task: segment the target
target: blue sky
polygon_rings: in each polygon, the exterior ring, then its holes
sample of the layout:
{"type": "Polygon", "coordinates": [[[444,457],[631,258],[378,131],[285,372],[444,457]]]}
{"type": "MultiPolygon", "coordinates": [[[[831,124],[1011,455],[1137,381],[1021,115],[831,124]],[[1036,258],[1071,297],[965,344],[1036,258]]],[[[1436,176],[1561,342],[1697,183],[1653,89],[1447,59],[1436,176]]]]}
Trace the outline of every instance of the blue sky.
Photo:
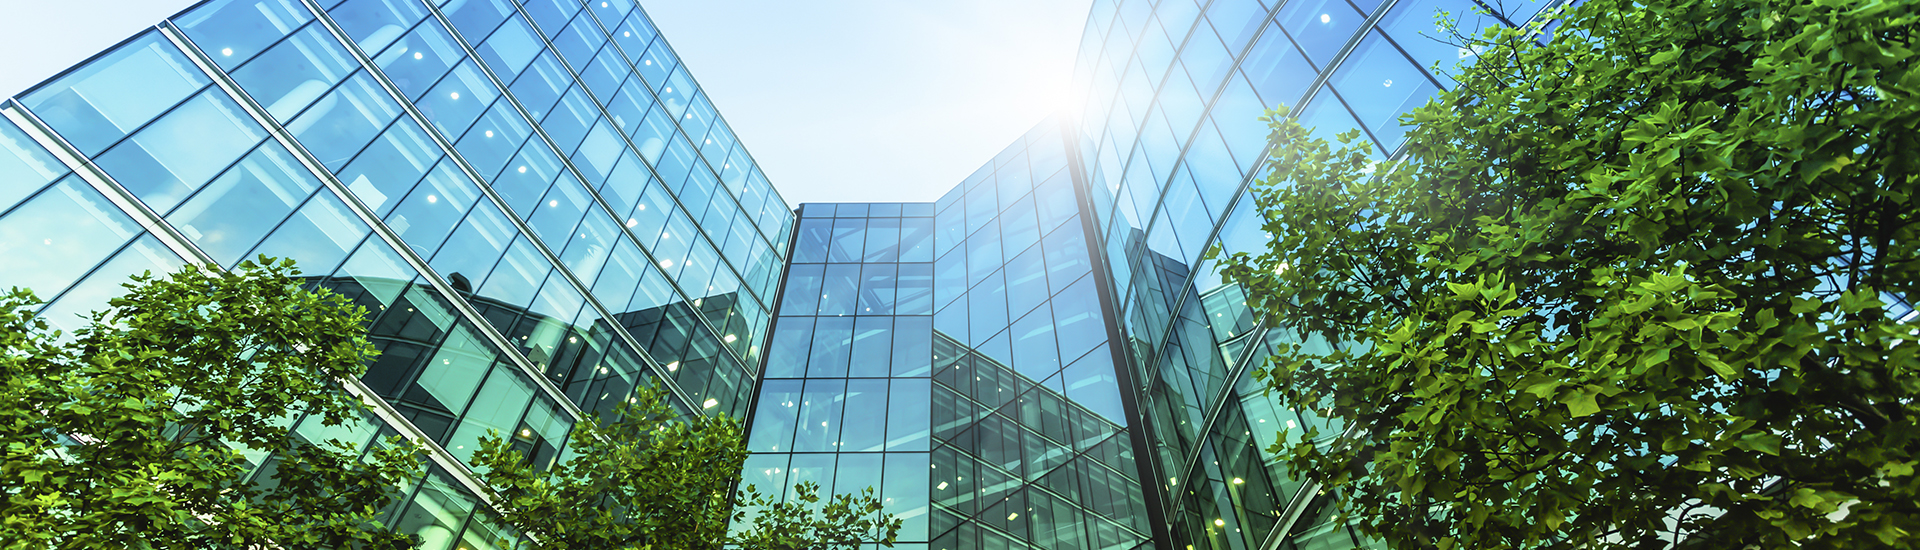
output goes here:
{"type": "MultiPolygon", "coordinates": [[[[640,0],[774,184],[790,203],[848,201],[932,201],[1025,131],[1064,105],[1090,0],[968,0],[960,2],[885,0],[640,0]]],[[[0,95],[13,95],[194,3],[190,0],[107,0],[87,2],[0,0],[0,53],[0,95]]]]}

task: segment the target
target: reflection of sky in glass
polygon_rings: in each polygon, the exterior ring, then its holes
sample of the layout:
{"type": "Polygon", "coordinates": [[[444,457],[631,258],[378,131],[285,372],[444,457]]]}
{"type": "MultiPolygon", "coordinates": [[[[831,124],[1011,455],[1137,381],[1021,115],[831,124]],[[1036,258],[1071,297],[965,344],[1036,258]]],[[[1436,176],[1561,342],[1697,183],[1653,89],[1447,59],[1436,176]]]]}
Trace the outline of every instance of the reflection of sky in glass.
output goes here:
{"type": "Polygon", "coordinates": [[[844,488],[872,478],[876,457],[886,457],[878,488],[885,502],[908,522],[901,540],[945,548],[957,541],[1008,539],[1044,547],[1130,547],[1152,532],[1132,455],[1133,444],[1086,239],[1056,123],[1046,121],[933,203],[812,203],[803,205],[787,292],[776,324],[750,448],[756,452],[747,469],[753,484],[782,484],[805,478],[844,488]]]}

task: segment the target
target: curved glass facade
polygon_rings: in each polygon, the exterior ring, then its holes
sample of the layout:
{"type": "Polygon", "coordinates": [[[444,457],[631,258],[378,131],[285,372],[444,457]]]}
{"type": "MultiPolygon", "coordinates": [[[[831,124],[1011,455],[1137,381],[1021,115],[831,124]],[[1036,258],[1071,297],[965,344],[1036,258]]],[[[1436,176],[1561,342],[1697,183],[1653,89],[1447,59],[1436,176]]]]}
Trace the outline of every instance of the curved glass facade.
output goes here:
{"type": "Polygon", "coordinates": [[[1097,0],[1085,29],[1075,77],[1081,101],[1072,139],[1098,229],[1100,246],[1136,385],[1136,400],[1149,435],[1152,473],[1174,546],[1196,548],[1350,548],[1365,542],[1325,514],[1317,490],[1291,481],[1280,463],[1265,451],[1280,429],[1320,424],[1325,434],[1339,432],[1311,410],[1285,410],[1264,396],[1249,374],[1277,343],[1293,342],[1322,347],[1329,343],[1267,328],[1245,305],[1240,288],[1223,284],[1213,264],[1199,261],[1204,250],[1218,244],[1230,252],[1262,250],[1265,237],[1246,189],[1265,155],[1266,125],[1256,120],[1266,108],[1284,104],[1321,138],[1356,128],[1384,161],[1405,143],[1398,117],[1454,84],[1448,73],[1459,62],[1471,62],[1472,51],[1447,44],[1436,27],[1435,14],[1446,11],[1463,33],[1473,34],[1491,25],[1524,23],[1553,1],[1487,3],[1465,0],[1097,0]]]}
{"type": "MultiPolygon", "coordinates": [[[[494,522],[467,462],[489,430],[505,433],[539,465],[563,458],[572,424],[589,415],[605,414],[648,379],[663,382],[680,411],[748,413],[794,216],[644,14],[627,0],[209,0],[0,105],[0,286],[30,287],[46,301],[40,313],[61,328],[74,329],[81,313],[104,306],[130,274],[193,263],[229,266],[259,254],[294,258],[315,285],[331,288],[365,306],[380,359],[348,389],[373,399],[366,422],[327,429],[300,419],[298,434],[374,444],[377,436],[400,434],[431,445],[432,471],[409,486],[385,521],[435,549],[488,547],[516,538],[494,522]]],[[[253,456],[257,476],[271,475],[274,457],[253,456]]]]}

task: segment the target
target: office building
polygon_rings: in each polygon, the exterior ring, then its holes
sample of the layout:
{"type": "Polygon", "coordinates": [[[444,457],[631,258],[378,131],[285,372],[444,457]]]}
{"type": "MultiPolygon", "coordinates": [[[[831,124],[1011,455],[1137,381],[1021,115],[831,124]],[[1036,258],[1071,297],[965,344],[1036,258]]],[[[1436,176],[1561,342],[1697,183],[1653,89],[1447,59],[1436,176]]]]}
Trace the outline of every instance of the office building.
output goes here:
{"type": "Polygon", "coordinates": [[[1461,30],[1526,23],[1552,1],[1492,6],[1487,17],[1466,0],[1099,0],[1091,7],[1075,72],[1077,105],[1029,131],[934,203],[838,203],[789,208],[642,10],[625,0],[207,0],[0,105],[0,285],[31,287],[47,302],[40,315],[68,330],[113,295],[129,274],[195,263],[229,265],[260,254],[295,258],[314,281],[366,305],[381,358],[351,389],[378,402],[367,424],[328,429],[303,421],[300,434],[366,442],[394,433],[432,444],[431,468],[387,519],[433,548],[487,548],[503,535],[465,462],[488,430],[506,433],[543,464],[561,459],[572,423],[607,411],[649,380],[665,384],[679,410],[750,418],[746,482],[769,488],[810,480],[841,492],[872,486],[905,522],[899,548],[1350,548],[1366,543],[1326,514],[1325,497],[1265,452],[1279,429],[1326,421],[1268,400],[1249,373],[1277,343],[1329,344],[1267,326],[1199,255],[1210,246],[1252,251],[1263,241],[1246,189],[1265,154],[1264,108],[1286,103],[1322,136],[1358,128],[1384,161],[1404,145],[1397,117],[1453,83],[1443,70],[1473,53],[1432,38],[1436,9],[1462,16],[1461,30]]]}

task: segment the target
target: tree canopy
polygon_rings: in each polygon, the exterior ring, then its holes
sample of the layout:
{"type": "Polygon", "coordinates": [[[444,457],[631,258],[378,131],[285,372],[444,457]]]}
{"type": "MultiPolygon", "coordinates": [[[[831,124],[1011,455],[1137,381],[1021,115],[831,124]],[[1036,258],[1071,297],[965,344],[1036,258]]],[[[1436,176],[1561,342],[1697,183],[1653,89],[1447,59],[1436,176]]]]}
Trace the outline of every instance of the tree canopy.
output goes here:
{"type": "Polygon", "coordinates": [[[1343,513],[1391,548],[1920,548],[1920,359],[1909,300],[1919,283],[1920,71],[1914,71],[1920,1],[1590,0],[1568,11],[1551,34],[1539,26],[1458,37],[1479,56],[1458,74],[1458,85],[1402,119],[1411,127],[1404,152],[1384,164],[1350,131],[1336,145],[1313,138],[1283,108],[1270,113],[1272,155],[1253,192],[1271,238],[1265,250],[1217,252],[1227,279],[1248,288],[1250,305],[1280,325],[1346,343],[1330,353],[1284,348],[1260,372],[1278,400],[1333,417],[1344,438],[1319,446],[1284,437],[1273,451],[1339,496],[1343,513]]]}
{"type": "Polygon", "coordinates": [[[854,550],[869,542],[892,546],[902,522],[885,512],[871,487],[858,496],[845,494],[822,497],[816,484],[803,482],[785,496],[761,494],[754,485],[735,491],[748,453],[740,423],[723,415],[679,415],[665,403],[664,389],[646,385],[605,424],[591,418],[575,426],[569,446],[571,458],[543,472],[499,433],[489,434],[475,458],[487,483],[497,489],[503,518],[546,547],[605,550],[740,548],[746,550],[834,549],[854,550]]]}
{"type": "Polygon", "coordinates": [[[339,379],[358,376],[374,353],[361,323],[365,310],[328,291],[303,289],[292,262],[262,258],[230,270],[189,266],[167,277],[136,276],[108,311],[93,313],[91,325],[67,336],[53,332],[36,315],[32,293],[16,287],[0,300],[0,431],[0,548],[408,548],[412,538],[383,530],[373,517],[394,498],[394,489],[419,468],[413,446],[396,443],[367,453],[340,441],[305,442],[291,431],[302,417],[332,427],[364,413],[360,401],[340,388],[339,379]],[[250,481],[257,460],[270,456],[278,463],[269,483],[250,481]]]}
{"type": "MultiPolygon", "coordinates": [[[[292,429],[301,421],[329,427],[364,418],[364,406],[341,382],[362,375],[377,353],[365,337],[364,309],[325,289],[307,289],[293,263],[263,257],[229,270],[190,265],[168,276],[139,275],[77,334],[60,334],[35,315],[39,302],[28,289],[13,289],[0,298],[0,497],[0,548],[410,548],[417,541],[376,521],[420,470],[419,447],[398,437],[366,450],[342,441],[307,441],[292,429]]],[[[823,495],[810,483],[767,497],[751,486],[736,492],[746,452],[739,423],[724,416],[679,415],[665,403],[663,389],[643,387],[609,424],[589,421],[576,426],[565,462],[548,471],[536,470],[502,434],[491,434],[475,458],[503,518],[544,548],[627,549],[741,548],[745,549],[856,548],[865,543],[891,544],[902,522],[883,512],[872,488],[859,495],[823,495]]]]}

